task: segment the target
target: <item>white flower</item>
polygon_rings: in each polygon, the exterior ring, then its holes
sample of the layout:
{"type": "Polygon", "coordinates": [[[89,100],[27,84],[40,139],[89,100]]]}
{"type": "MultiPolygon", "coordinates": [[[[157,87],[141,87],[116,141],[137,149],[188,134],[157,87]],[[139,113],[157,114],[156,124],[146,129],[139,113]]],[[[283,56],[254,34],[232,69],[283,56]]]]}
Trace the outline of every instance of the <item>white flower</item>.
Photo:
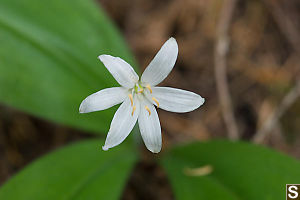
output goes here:
{"type": "Polygon", "coordinates": [[[195,93],[179,89],[164,87],[157,87],[155,86],[165,79],[172,69],[176,61],[178,53],[178,46],[175,38],[170,38],[162,47],[146,69],[140,79],[132,67],[126,62],[120,58],[107,55],[101,55],[98,57],[104,64],[107,69],[121,86],[101,90],[87,97],[81,104],[79,109],[80,113],[87,113],[106,109],[118,104],[122,103],[113,117],[103,150],[107,150],[121,143],[129,134],[138,120],[140,132],[146,146],[151,152],[156,153],[160,152],[162,143],[160,122],[158,116],[155,106],[168,111],[181,113],[185,112],[189,112],[196,109],[204,103],[204,98],[195,93]]]}

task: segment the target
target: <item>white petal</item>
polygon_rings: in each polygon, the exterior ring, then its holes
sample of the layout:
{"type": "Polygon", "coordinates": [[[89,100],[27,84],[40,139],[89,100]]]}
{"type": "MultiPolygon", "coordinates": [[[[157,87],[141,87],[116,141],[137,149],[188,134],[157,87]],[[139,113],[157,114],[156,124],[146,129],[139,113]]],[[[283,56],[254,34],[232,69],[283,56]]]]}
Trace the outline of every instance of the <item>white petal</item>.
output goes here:
{"type": "Polygon", "coordinates": [[[83,100],[79,108],[79,112],[81,113],[85,113],[103,110],[111,107],[120,103],[124,101],[128,94],[128,90],[122,87],[112,87],[114,88],[109,88],[101,90],[88,96],[88,97],[83,100]]]}
{"type": "Polygon", "coordinates": [[[136,73],[132,67],[126,62],[120,58],[119,57],[115,57],[108,55],[100,55],[98,58],[100,59],[108,70],[119,84],[127,88],[132,88],[139,79],[138,75],[136,73]]]}
{"type": "Polygon", "coordinates": [[[108,150],[108,149],[120,144],[120,143],[124,141],[125,139],[129,134],[133,128],[137,120],[139,113],[140,108],[139,103],[135,98],[134,102],[134,106],[136,106],[136,109],[133,115],[132,114],[133,108],[129,99],[128,97],[121,105],[116,112],[111,123],[111,125],[106,139],[105,144],[102,148],[104,150],[108,150]]]}
{"type": "Polygon", "coordinates": [[[176,41],[174,38],[170,38],[161,48],[154,58],[145,70],[142,75],[141,79],[142,83],[147,84],[151,84],[149,85],[154,86],[158,84],[166,78],[173,68],[177,58],[178,52],[178,46],[176,41]]]}
{"type": "Polygon", "coordinates": [[[204,103],[205,99],[203,98],[199,95],[195,93],[184,90],[174,88],[164,87],[156,87],[152,88],[152,94],[148,93],[147,94],[147,98],[155,104],[157,103],[152,100],[152,97],[156,98],[159,103],[159,108],[172,112],[176,112],[180,113],[193,111],[199,107],[204,103]]]}
{"type": "Polygon", "coordinates": [[[160,152],[162,144],[161,131],[160,123],[159,120],[157,112],[155,108],[152,104],[148,103],[149,104],[141,103],[140,114],[138,119],[139,127],[143,140],[148,150],[149,150],[154,153],[156,153],[160,152]],[[149,110],[150,110],[151,114],[145,109],[145,106],[148,106],[149,110]]]}

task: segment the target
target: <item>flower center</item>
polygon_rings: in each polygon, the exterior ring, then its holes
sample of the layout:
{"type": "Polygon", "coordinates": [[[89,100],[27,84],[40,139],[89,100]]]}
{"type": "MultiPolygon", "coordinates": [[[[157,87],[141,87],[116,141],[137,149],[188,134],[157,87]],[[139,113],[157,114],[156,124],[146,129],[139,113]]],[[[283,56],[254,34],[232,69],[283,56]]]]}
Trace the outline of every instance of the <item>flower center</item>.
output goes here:
{"type": "MultiPolygon", "coordinates": [[[[134,88],[132,89],[131,94],[128,95],[131,103],[132,111],[131,115],[133,116],[136,109],[136,106],[134,104],[134,96],[139,94],[144,95],[145,90],[148,90],[152,95],[152,89],[150,85],[148,83],[146,86],[142,86],[140,83],[136,83],[138,84],[135,84],[134,88]]],[[[159,107],[159,103],[157,99],[155,97],[151,97],[151,99],[155,102],[157,107],[159,107]]],[[[145,106],[145,108],[148,112],[150,117],[151,113],[151,112],[148,106],[145,106]]]]}
{"type": "Polygon", "coordinates": [[[143,86],[139,83],[135,84],[135,85],[133,89],[134,93],[139,94],[140,93],[144,93],[145,89],[148,89],[151,95],[152,93],[152,89],[150,85],[148,84],[145,86],[143,86]]]}

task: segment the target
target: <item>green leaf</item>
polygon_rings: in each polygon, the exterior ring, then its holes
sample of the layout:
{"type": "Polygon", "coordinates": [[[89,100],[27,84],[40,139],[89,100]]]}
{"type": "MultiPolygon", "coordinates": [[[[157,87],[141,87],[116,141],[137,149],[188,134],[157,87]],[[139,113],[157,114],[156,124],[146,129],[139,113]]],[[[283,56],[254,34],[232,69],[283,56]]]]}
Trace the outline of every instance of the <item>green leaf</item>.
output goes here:
{"type": "Polygon", "coordinates": [[[111,109],[95,113],[80,115],[77,111],[82,100],[89,95],[99,90],[118,85],[103,65],[97,58],[100,54],[109,54],[120,57],[133,64],[133,59],[120,35],[97,4],[90,0],[53,0],[45,2],[38,0],[21,1],[17,0],[1,0],[0,13],[0,101],[6,104],[38,116],[60,123],[95,132],[107,132],[115,109],[111,109]]]}
{"type": "Polygon", "coordinates": [[[5,184],[0,190],[0,199],[13,200],[23,199],[64,200],[71,199],[73,200],[104,199],[108,200],[113,199],[119,199],[121,193],[124,187],[127,178],[136,160],[136,156],[130,148],[126,145],[122,145],[116,148],[106,152],[100,150],[99,145],[104,141],[94,140],[90,140],[71,145],[54,152],[38,160],[27,167],[5,184]]]}
{"type": "Polygon", "coordinates": [[[204,143],[195,143],[188,145],[175,148],[165,155],[161,161],[162,165],[166,170],[175,193],[176,198],[181,200],[186,199],[204,200],[211,199],[242,200],[248,200],[261,199],[266,200],[285,199],[285,184],[292,183],[300,183],[300,162],[287,156],[266,148],[242,142],[214,141],[204,143]],[[208,165],[212,167],[212,172],[206,175],[195,175],[187,172],[187,170],[194,170],[208,165]]]}

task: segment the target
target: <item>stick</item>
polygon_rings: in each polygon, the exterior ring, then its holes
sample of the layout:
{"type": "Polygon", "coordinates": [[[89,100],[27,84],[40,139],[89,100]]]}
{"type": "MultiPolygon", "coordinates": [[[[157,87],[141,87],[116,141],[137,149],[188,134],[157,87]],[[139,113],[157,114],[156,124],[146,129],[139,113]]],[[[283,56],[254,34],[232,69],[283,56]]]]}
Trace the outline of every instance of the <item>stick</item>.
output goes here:
{"type": "Polygon", "coordinates": [[[293,48],[296,52],[296,53],[300,54],[300,32],[296,29],[294,24],[292,20],[286,15],[288,14],[284,12],[280,5],[279,5],[277,0],[263,0],[265,4],[269,7],[271,13],[274,19],[281,31],[288,41],[293,48]]]}
{"type": "Polygon", "coordinates": [[[228,134],[228,136],[231,140],[235,140],[239,138],[238,130],[236,121],[234,115],[232,103],[231,98],[229,91],[228,82],[226,74],[227,60],[226,58],[229,44],[228,33],[234,9],[236,4],[236,0],[224,0],[217,28],[217,38],[215,46],[214,63],[215,61],[215,75],[216,81],[217,91],[219,98],[221,109],[222,114],[224,119],[228,134]]]}
{"type": "Polygon", "coordinates": [[[298,80],[297,84],[291,89],[289,93],[287,93],[280,104],[270,116],[259,130],[258,130],[254,136],[253,141],[255,143],[262,143],[266,137],[272,130],[275,127],[279,120],[282,116],[288,109],[298,98],[300,95],[300,80],[298,80]]]}
{"type": "MultiPolygon", "coordinates": [[[[299,98],[300,94],[300,80],[299,78],[296,84],[290,92],[285,95],[282,101],[275,111],[274,111],[262,126],[256,133],[253,138],[253,143],[262,143],[267,136],[272,130],[282,116],[295,101],[299,98]]],[[[294,49],[299,56],[300,54],[300,33],[295,27],[291,19],[289,19],[280,6],[277,1],[271,0],[264,0],[264,2],[270,9],[271,13],[273,16],[280,29],[290,44],[294,49]]]]}

